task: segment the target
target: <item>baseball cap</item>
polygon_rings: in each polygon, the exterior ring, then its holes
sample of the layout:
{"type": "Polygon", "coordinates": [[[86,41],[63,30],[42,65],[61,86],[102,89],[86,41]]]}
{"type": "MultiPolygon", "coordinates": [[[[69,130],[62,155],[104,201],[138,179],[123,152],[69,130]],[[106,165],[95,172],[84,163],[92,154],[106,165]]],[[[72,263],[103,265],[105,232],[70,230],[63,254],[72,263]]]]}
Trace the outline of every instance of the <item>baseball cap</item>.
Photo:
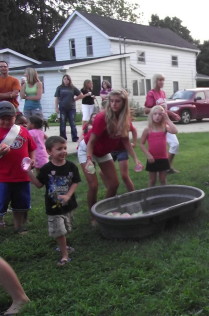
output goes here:
{"type": "Polygon", "coordinates": [[[7,101],[1,101],[0,104],[0,117],[7,116],[16,116],[16,111],[14,106],[11,102],[7,101]]]}

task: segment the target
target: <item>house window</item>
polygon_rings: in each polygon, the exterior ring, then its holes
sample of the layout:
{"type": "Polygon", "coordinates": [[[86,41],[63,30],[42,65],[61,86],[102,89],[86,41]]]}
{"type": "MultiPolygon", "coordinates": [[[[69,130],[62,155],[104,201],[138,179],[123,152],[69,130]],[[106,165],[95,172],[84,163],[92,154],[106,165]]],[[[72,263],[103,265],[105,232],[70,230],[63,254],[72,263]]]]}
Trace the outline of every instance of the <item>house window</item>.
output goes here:
{"type": "Polygon", "coordinates": [[[151,89],[151,79],[146,79],[146,93],[148,93],[151,89]]]}
{"type": "Polygon", "coordinates": [[[87,56],[93,56],[93,46],[92,37],[87,37],[86,40],[86,44],[87,56]]]}
{"type": "Polygon", "coordinates": [[[76,52],[75,43],[75,39],[70,39],[69,41],[70,55],[71,58],[76,58],[76,52]]]}
{"type": "Polygon", "coordinates": [[[173,93],[174,93],[179,90],[179,85],[178,81],[173,81],[173,93]]]}
{"type": "Polygon", "coordinates": [[[178,56],[171,56],[171,62],[172,66],[178,66],[178,56]]]}
{"type": "Polygon", "coordinates": [[[101,87],[102,81],[106,80],[111,84],[112,84],[112,80],[111,76],[92,76],[93,89],[93,93],[95,96],[99,96],[100,94],[101,87]]]}
{"type": "Polygon", "coordinates": [[[133,80],[133,96],[138,96],[139,95],[138,82],[137,80],[133,80]]]}
{"type": "Polygon", "coordinates": [[[42,91],[44,95],[45,90],[44,92],[45,88],[44,90],[44,77],[39,75],[39,80],[41,81],[42,85],[42,91]]]}
{"type": "Polygon", "coordinates": [[[101,77],[99,76],[92,76],[93,89],[93,93],[95,96],[99,96],[100,95],[101,85],[101,77]]]}
{"type": "Polygon", "coordinates": [[[140,96],[146,95],[145,94],[145,83],[144,79],[140,79],[139,82],[139,88],[140,96]]]}
{"type": "Polygon", "coordinates": [[[137,51],[137,62],[140,63],[145,63],[145,52],[137,51]]]}

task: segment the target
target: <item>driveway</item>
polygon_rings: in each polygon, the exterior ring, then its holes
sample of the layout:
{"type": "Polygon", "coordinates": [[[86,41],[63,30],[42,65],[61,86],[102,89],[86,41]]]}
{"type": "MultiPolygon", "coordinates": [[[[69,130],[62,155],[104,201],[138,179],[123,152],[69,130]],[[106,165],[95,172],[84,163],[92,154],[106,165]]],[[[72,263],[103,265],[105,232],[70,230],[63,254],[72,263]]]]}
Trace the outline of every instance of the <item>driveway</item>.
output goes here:
{"type": "MultiPolygon", "coordinates": [[[[206,119],[201,122],[193,121],[189,124],[185,125],[181,124],[176,124],[179,133],[203,132],[209,132],[209,120],[207,119],[206,119]]],[[[76,153],[77,143],[74,143],[71,141],[70,128],[71,127],[67,126],[68,146],[68,152],[71,153],[76,153]]],[[[136,128],[138,133],[138,137],[140,137],[142,133],[142,132],[147,125],[147,121],[142,121],[140,122],[133,122],[134,127],[136,128]]],[[[59,127],[57,126],[53,126],[46,130],[47,137],[48,136],[50,136],[59,135],[59,127]]],[[[78,134],[79,136],[80,134],[81,136],[82,130],[81,126],[77,126],[78,134]]]]}

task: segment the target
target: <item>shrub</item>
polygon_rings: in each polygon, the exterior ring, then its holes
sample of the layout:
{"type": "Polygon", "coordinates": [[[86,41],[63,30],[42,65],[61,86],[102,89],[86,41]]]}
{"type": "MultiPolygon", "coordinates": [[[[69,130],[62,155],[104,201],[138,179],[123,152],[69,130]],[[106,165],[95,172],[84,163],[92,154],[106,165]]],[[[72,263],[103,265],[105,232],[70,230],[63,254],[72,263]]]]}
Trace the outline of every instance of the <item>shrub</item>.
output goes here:
{"type": "Polygon", "coordinates": [[[135,117],[145,116],[144,115],[144,107],[139,104],[140,103],[132,99],[129,104],[130,104],[131,111],[135,117]]]}

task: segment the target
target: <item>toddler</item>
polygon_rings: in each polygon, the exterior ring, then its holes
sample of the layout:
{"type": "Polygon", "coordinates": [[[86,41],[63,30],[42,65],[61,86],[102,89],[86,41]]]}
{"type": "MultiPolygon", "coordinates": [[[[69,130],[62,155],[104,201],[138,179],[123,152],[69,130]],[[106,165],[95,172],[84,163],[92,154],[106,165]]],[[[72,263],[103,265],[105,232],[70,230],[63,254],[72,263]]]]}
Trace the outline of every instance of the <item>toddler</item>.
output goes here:
{"type": "Polygon", "coordinates": [[[33,184],[38,188],[40,188],[45,185],[46,188],[45,201],[46,212],[48,216],[48,224],[49,236],[50,236],[56,239],[61,253],[61,258],[57,265],[62,266],[70,261],[68,254],[68,248],[65,235],[71,231],[71,211],[77,207],[77,204],[75,196],[75,192],[79,182],[81,181],[78,169],[72,162],[66,160],[67,152],[67,144],[65,139],[59,136],[51,136],[46,141],[46,147],[47,151],[50,156],[50,161],[41,168],[37,177],[36,178],[30,168],[28,170],[28,174],[33,184]]]}

